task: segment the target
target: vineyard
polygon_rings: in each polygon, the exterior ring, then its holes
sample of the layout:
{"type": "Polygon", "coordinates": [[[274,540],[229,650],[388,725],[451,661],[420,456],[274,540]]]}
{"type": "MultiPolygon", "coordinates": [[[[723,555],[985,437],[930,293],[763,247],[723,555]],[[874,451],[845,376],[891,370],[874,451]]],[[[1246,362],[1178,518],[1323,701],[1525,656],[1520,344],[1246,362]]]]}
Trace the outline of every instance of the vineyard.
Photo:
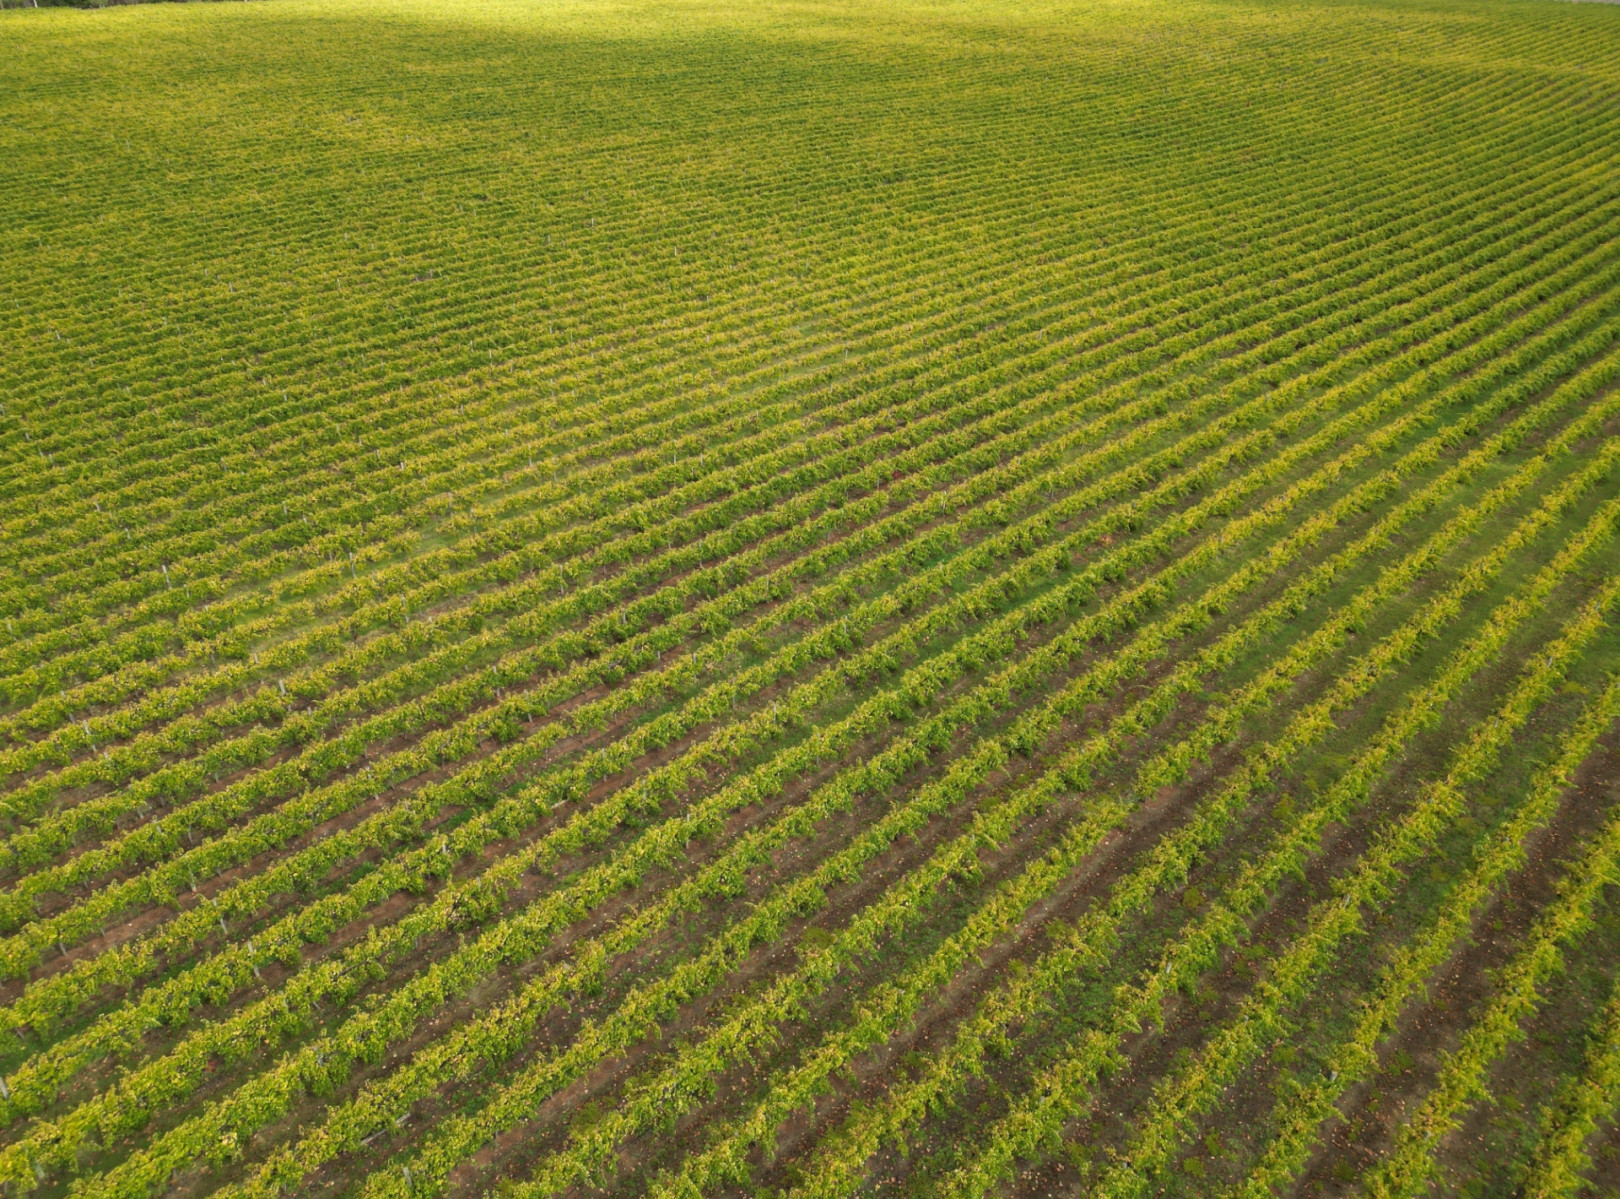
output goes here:
{"type": "Polygon", "coordinates": [[[1620,1196],[1620,6],[1535,0],[274,0],[0,13],[0,899],[0,1194],[91,1199],[995,1196],[1620,1196]]]}

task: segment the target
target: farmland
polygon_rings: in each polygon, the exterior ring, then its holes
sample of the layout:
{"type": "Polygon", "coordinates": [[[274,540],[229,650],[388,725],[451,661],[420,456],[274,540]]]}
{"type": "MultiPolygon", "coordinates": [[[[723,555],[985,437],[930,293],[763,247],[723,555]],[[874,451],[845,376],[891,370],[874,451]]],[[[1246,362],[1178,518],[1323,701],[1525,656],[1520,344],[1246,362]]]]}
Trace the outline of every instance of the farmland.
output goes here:
{"type": "Polygon", "coordinates": [[[36,1197],[857,1196],[1620,1195],[1620,6],[1535,0],[1090,0],[1064,5],[973,0],[268,0],[0,14],[0,1037],[0,1189],[36,1197]]]}

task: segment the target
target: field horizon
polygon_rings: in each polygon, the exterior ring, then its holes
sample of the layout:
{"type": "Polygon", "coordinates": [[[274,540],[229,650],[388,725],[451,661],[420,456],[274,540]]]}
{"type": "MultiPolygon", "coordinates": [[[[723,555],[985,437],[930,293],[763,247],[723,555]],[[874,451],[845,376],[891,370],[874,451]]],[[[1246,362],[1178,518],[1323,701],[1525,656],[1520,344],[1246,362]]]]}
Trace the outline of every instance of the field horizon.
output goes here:
{"type": "Polygon", "coordinates": [[[914,1197],[1620,1196],[1620,9],[1550,0],[273,0],[0,12],[0,964],[0,1192],[51,1199],[914,1197]]]}

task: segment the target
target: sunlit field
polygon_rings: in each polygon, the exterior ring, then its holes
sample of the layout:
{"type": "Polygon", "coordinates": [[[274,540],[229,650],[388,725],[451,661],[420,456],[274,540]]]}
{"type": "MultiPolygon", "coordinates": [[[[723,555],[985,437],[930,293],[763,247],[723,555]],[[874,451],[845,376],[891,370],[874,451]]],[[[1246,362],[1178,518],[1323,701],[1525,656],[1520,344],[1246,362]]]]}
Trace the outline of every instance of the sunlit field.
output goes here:
{"type": "Polygon", "coordinates": [[[7,1196],[420,1199],[426,1196],[841,1196],[1620,1196],[1620,6],[1533,0],[863,0],[270,0],[0,12],[0,1174],[7,1196]]]}

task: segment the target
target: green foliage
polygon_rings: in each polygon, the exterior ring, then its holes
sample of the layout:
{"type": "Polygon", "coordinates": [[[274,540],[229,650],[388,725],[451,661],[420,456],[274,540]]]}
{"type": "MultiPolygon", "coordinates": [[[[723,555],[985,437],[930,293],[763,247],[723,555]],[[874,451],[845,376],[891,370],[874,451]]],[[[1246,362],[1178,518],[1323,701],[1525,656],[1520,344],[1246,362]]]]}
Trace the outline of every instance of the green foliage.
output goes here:
{"type": "MultiPolygon", "coordinates": [[[[278,1199],[338,1177],[366,1199],[487,1191],[526,1199],[600,1185],[671,1199],[728,1193],[985,1195],[1049,1168],[1100,1194],[1290,1190],[1356,1085],[1389,1070],[1422,1092],[1371,1168],[1329,1166],[1368,1194],[1422,1194],[1613,877],[1617,826],[1607,810],[1457,1027],[1434,1079],[1388,1040],[1557,816],[1617,714],[1615,528],[1620,516],[1620,204],[1614,186],[1620,9],[1489,1],[791,4],[270,0],[0,15],[0,75],[12,114],[0,137],[0,462],[0,1185],[124,1199],[185,1187],[223,1199],[278,1199]],[[1272,1107],[1254,1130],[1223,1124],[1224,1097],[1246,1083],[1272,1107]]],[[[1532,1195],[1571,1194],[1620,1079],[1611,1001],[1512,1170],[1532,1195]]]]}

